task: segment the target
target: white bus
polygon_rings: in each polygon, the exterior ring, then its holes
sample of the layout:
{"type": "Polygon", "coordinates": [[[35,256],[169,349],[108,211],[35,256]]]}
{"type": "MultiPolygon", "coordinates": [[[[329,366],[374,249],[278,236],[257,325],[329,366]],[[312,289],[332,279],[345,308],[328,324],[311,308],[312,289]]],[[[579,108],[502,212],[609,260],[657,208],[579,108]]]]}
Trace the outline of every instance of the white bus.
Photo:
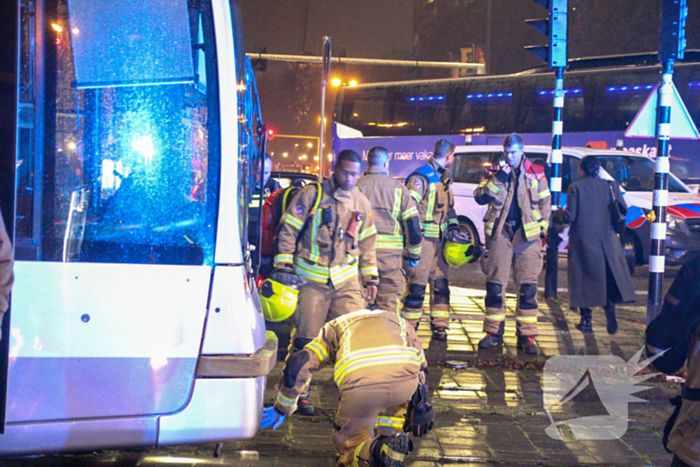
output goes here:
{"type": "Polygon", "coordinates": [[[258,427],[266,378],[276,360],[277,338],[266,333],[247,254],[247,210],[252,164],[256,159],[254,78],[244,58],[238,0],[18,0],[13,6],[18,18],[15,161],[2,160],[3,183],[14,178],[14,206],[2,207],[7,229],[14,234],[16,279],[2,343],[9,347],[4,434],[0,435],[0,456],[220,441],[253,437],[258,427]]]}

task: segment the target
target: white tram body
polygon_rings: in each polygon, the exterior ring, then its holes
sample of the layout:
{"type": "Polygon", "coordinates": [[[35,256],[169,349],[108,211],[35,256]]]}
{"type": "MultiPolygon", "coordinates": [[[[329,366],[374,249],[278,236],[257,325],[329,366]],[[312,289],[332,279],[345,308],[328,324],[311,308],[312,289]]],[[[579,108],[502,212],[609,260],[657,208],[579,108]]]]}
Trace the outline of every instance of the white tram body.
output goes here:
{"type": "Polygon", "coordinates": [[[0,456],[220,441],[251,438],[258,428],[266,377],[276,361],[277,339],[265,330],[247,253],[247,202],[255,151],[252,114],[254,78],[244,59],[238,0],[22,0],[19,4],[18,104],[14,223],[6,222],[14,232],[16,281],[12,292],[5,434],[0,435],[0,456]]]}

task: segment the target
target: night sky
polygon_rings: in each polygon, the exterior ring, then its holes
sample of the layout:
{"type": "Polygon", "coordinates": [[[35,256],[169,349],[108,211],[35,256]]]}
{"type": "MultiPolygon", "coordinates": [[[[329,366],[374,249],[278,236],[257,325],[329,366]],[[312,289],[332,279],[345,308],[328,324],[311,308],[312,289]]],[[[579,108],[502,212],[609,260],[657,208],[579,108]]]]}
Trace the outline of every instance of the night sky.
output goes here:
{"type": "MultiPolygon", "coordinates": [[[[257,45],[266,45],[268,53],[320,55],[323,35],[332,36],[334,55],[344,52],[351,57],[450,61],[451,56],[456,60],[460,49],[474,43],[485,50],[487,43],[487,6],[491,4],[490,72],[495,74],[514,73],[543,63],[522,48],[528,45],[545,45],[547,39],[525,23],[525,19],[546,17],[547,12],[531,0],[438,0],[432,2],[403,0],[241,0],[246,52],[254,52],[257,45]],[[417,46],[413,44],[414,29],[418,36],[417,46]]],[[[569,0],[569,58],[654,51],[658,48],[660,0],[569,0]]],[[[280,133],[317,135],[320,115],[320,69],[269,61],[267,72],[256,72],[265,120],[280,133]]],[[[335,71],[347,79],[356,78],[362,83],[434,77],[449,77],[448,71],[404,69],[389,67],[348,67],[335,71]]],[[[700,48],[700,0],[688,0],[689,14],[686,30],[689,48],[700,48]]],[[[330,89],[328,104],[331,108],[336,94],[330,89]]]]}

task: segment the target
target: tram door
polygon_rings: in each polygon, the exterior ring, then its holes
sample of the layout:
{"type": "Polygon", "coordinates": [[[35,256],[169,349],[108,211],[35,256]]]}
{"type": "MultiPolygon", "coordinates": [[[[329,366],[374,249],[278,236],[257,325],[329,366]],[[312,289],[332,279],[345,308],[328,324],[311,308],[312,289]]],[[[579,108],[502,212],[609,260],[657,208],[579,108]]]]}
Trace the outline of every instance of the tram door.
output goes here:
{"type": "MultiPolygon", "coordinates": [[[[0,209],[9,237],[13,240],[15,161],[16,110],[17,26],[17,2],[0,2],[0,50],[0,116],[0,153],[0,209]]],[[[10,314],[9,309],[2,321],[2,337],[0,341],[0,432],[4,433],[7,387],[9,344],[10,314]]]]}

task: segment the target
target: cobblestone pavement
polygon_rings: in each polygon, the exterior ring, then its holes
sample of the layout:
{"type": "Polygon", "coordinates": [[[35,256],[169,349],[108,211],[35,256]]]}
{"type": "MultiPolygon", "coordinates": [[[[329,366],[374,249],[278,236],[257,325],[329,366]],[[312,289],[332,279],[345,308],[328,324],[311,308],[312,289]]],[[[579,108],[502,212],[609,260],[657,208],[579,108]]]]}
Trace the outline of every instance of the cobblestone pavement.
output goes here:
{"type": "MultiPolygon", "coordinates": [[[[679,392],[679,383],[645,382],[648,389],[636,394],[647,403],[629,403],[627,432],[617,440],[576,440],[571,431],[564,430],[563,440],[551,439],[544,430],[552,423],[543,407],[543,367],[548,358],[559,355],[615,355],[627,361],[643,346],[646,310],[643,306],[620,307],[618,311],[619,331],[613,336],[606,334],[603,310],[593,310],[594,335],[585,335],[576,330],[577,314],[569,310],[565,299],[541,301],[538,319],[540,355],[532,357],[519,354],[515,342],[514,295],[507,295],[506,343],[501,351],[479,352],[477,348],[484,315],[483,290],[452,286],[452,319],[447,342],[431,342],[427,314],[418,331],[425,348],[430,367],[431,402],[436,410],[436,424],[433,431],[417,441],[406,465],[414,467],[488,465],[605,465],[668,466],[672,457],[664,451],[661,441],[663,426],[672,411],[667,399],[679,392]],[[454,370],[447,365],[453,361],[466,362],[467,368],[454,370]]],[[[317,407],[317,417],[292,416],[277,431],[263,430],[252,440],[224,443],[220,458],[213,458],[214,444],[135,451],[102,452],[77,456],[49,456],[20,462],[0,461],[0,467],[21,465],[25,467],[110,465],[115,467],[132,466],[228,465],[257,467],[276,466],[335,466],[334,449],[330,436],[339,394],[332,380],[332,368],[325,368],[315,376],[310,401],[317,407]]],[[[594,393],[577,399],[565,420],[579,416],[606,415],[605,408],[594,393]]],[[[283,365],[280,360],[268,380],[265,400],[270,403],[274,400],[283,365]]],[[[280,328],[281,341],[285,340],[285,329],[280,328]]]]}
{"type": "MultiPolygon", "coordinates": [[[[518,353],[515,340],[514,295],[508,295],[505,344],[502,352],[478,352],[477,343],[483,336],[483,290],[452,287],[452,320],[446,343],[431,342],[427,314],[418,331],[430,364],[431,401],[436,409],[436,427],[428,436],[415,441],[415,448],[406,465],[416,466],[505,464],[516,465],[670,465],[670,455],[665,452],[661,441],[663,426],[672,409],[667,399],[679,391],[679,384],[664,382],[647,382],[648,389],[637,394],[648,403],[629,403],[629,427],[621,439],[577,441],[570,432],[563,441],[550,438],[544,431],[551,423],[543,407],[542,368],[548,357],[559,355],[616,355],[627,361],[642,348],[646,309],[640,306],[620,307],[618,314],[620,329],[614,336],[606,334],[603,310],[594,310],[594,335],[584,335],[574,328],[578,316],[558,300],[541,301],[538,319],[540,355],[531,357],[518,353]],[[453,360],[467,363],[467,369],[452,370],[445,363],[453,360]]],[[[338,395],[332,380],[332,369],[326,367],[314,379],[311,401],[321,413],[315,417],[292,417],[277,432],[263,431],[254,440],[224,445],[225,453],[283,459],[279,465],[334,465],[330,432],[338,395]]],[[[576,403],[574,416],[598,415],[601,408],[599,399],[592,397],[576,403]]],[[[273,401],[281,370],[281,361],[269,381],[265,399],[273,401]]],[[[251,461],[250,465],[259,465],[260,460],[251,461]]]]}

